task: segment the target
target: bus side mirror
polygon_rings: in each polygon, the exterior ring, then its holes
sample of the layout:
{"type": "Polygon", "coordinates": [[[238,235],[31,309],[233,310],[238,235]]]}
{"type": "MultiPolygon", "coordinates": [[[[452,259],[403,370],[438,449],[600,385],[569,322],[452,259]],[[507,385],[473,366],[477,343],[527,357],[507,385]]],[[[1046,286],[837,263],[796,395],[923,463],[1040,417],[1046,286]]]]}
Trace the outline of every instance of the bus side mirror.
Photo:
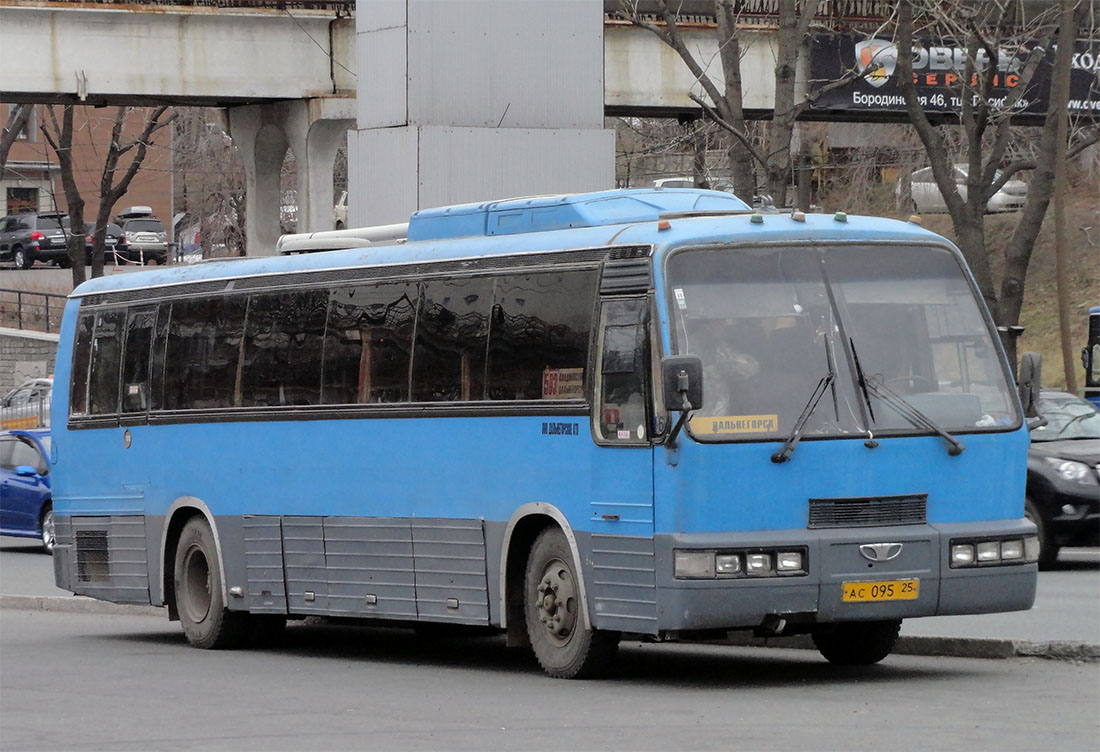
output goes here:
{"type": "Polygon", "coordinates": [[[661,369],[664,404],[668,410],[683,412],[698,409],[703,405],[703,368],[701,359],[693,354],[684,356],[667,356],[661,360],[661,369]]]}
{"type": "Polygon", "coordinates": [[[1025,417],[1031,418],[1038,417],[1038,404],[1041,381],[1041,356],[1034,352],[1025,352],[1021,358],[1017,386],[1025,417]]]}

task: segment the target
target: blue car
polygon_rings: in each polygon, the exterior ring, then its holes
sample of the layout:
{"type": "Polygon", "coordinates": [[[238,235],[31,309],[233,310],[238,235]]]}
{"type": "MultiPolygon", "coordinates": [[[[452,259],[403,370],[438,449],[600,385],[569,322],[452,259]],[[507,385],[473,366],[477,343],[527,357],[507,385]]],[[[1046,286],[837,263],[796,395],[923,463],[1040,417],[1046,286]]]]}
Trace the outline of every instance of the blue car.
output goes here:
{"type": "Polygon", "coordinates": [[[55,540],[51,486],[49,472],[50,435],[48,430],[19,430],[0,433],[0,534],[12,536],[39,538],[46,552],[52,553],[55,540]]]}

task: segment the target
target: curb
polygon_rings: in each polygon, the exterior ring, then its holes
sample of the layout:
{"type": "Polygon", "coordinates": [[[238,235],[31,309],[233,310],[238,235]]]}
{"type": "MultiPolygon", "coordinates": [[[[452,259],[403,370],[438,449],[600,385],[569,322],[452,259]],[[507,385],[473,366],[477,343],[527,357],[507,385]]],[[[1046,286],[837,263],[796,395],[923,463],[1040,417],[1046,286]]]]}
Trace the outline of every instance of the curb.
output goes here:
{"type": "MultiPolygon", "coordinates": [[[[913,636],[900,636],[892,654],[931,657],[952,657],[986,659],[1038,658],[1076,662],[1100,663],[1100,644],[1072,641],[1054,641],[1038,642],[1006,639],[913,636]]],[[[5,609],[90,614],[151,616],[165,617],[167,611],[164,607],[118,604],[81,596],[48,596],[0,595],[0,609],[5,609]]],[[[748,633],[733,633],[725,640],[712,643],[735,646],[815,650],[812,640],[806,635],[787,637],[757,638],[748,633]]]]}
{"type": "Polygon", "coordinates": [[[146,605],[136,605],[118,604],[82,596],[41,596],[19,595],[0,595],[0,609],[31,610],[72,613],[91,614],[157,616],[166,616],[166,608],[146,605]]]}
{"type": "MultiPolygon", "coordinates": [[[[932,657],[952,657],[986,659],[1038,658],[1076,662],[1100,662],[1100,644],[1074,641],[1051,641],[1037,642],[1011,639],[911,636],[899,636],[892,654],[932,657]]],[[[757,638],[750,633],[734,633],[720,644],[743,646],[816,650],[810,637],[806,635],[787,637],[757,638]]]]}

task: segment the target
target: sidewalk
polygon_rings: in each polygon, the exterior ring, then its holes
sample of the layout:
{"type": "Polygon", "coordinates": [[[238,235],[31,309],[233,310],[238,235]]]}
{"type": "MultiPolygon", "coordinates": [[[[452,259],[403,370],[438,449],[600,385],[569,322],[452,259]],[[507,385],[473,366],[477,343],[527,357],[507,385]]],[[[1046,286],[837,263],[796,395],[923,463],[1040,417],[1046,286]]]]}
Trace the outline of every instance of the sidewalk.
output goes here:
{"type": "MultiPolygon", "coordinates": [[[[1067,660],[1100,661],[1100,549],[1071,549],[1062,552],[1059,569],[1041,573],[1035,606],[1030,611],[983,615],[934,617],[905,620],[896,652],[913,655],[994,658],[1033,656],[1067,660]]],[[[124,606],[72,595],[55,587],[50,557],[37,553],[35,540],[0,537],[0,607],[10,608],[91,613],[164,614],[164,609],[147,606],[124,606]]],[[[813,648],[807,637],[757,639],[747,633],[733,633],[729,644],[813,648]]]]}

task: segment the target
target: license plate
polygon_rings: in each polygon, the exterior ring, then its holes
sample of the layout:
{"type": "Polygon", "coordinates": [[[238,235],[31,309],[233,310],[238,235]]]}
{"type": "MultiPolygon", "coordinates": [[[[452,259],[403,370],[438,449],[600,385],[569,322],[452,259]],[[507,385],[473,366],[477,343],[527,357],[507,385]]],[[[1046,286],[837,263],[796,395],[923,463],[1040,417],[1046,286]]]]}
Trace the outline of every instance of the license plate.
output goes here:
{"type": "Polygon", "coordinates": [[[843,582],[842,602],[874,602],[917,599],[919,595],[919,578],[901,580],[869,582],[843,582]]]}

